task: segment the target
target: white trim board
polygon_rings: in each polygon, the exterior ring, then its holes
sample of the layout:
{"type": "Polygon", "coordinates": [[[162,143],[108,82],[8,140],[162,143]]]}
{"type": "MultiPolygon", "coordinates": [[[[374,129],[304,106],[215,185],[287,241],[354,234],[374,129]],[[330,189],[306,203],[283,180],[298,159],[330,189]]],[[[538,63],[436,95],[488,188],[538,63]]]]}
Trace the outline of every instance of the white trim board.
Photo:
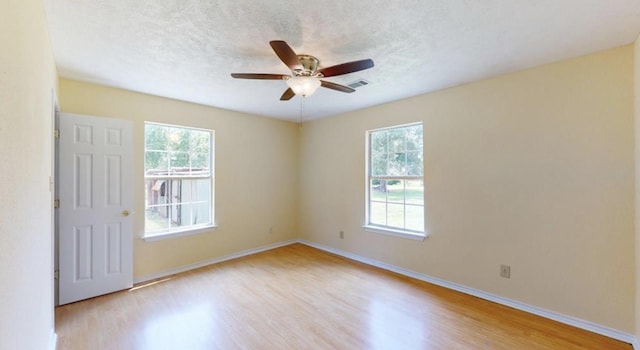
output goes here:
{"type": "Polygon", "coordinates": [[[192,264],[186,265],[152,274],[140,277],[134,278],[134,284],[146,282],[170,276],[180,273],[185,272],[210,265],[234,259],[285,246],[298,243],[298,240],[289,240],[242,251],[192,264]]]}
{"type": "Polygon", "coordinates": [[[57,333],[53,330],[55,329],[51,329],[51,332],[49,346],[49,350],[56,350],[57,346],[57,333]]]}
{"type": "Polygon", "coordinates": [[[640,343],[638,343],[638,339],[636,337],[631,343],[632,346],[634,350],[640,350],[640,343]]]}
{"type": "Polygon", "coordinates": [[[533,306],[462,285],[426,275],[378,261],[360,256],[324,245],[300,239],[298,242],[303,244],[353,260],[419,280],[453,290],[467,294],[510,307],[536,315],[599,334],[624,342],[632,344],[636,350],[640,350],[636,337],[630,334],[614,329],[591,322],[538,307],[533,306]]]}

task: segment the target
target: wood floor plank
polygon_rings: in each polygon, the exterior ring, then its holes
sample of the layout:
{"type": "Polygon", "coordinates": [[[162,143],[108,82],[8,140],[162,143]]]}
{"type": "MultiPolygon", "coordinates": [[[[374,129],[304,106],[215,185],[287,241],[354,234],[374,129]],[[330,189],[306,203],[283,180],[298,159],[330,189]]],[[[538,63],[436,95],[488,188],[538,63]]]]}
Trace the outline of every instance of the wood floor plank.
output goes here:
{"type": "Polygon", "coordinates": [[[284,247],[218,264],[137,286],[132,289],[63,306],[56,309],[56,326],[59,350],[114,349],[156,350],[161,349],[504,349],[588,349],[632,350],[631,345],[514,309],[346,259],[300,244],[284,247]]]}

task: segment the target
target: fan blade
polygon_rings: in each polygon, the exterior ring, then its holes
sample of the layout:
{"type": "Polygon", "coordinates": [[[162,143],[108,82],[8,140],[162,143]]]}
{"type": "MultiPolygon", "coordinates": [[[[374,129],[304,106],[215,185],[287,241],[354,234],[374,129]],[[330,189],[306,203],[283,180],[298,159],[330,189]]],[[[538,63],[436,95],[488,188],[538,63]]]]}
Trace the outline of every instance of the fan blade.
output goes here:
{"type": "Polygon", "coordinates": [[[278,41],[270,41],[270,45],[276,54],[281,60],[284,64],[288,66],[292,71],[303,71],[304,69],[297,56],[293,49],[284,41],[278,41]]]}
{"type": "Polygon", "coordinates": [[[322,80],[321,81],[321,86],[327,88],[347,93],[351,93],[355,91],[355,89],[350,88],[350,87],[330,82],[322,80]]]}
{"type": "Polygon", "coordinates": [[[371,68],[374,66],[374,62],[370,59],[366,59],[364,60],[354,61],[324,68],[320,69],[319,72],[325,77],[329,77],[341,75],[359,71],[371,68]]]}
{"type": "Polygon", "coordinates": [[[294,98],[295,94],[294,91],[290,88],[288,88],[283,94],[280,99],[281,101],[285,101],[290,100],[293,96],[294,98]]]}
{"type": "Polygon", "coordinates": [[[273,80],[284,80],[290,77],[290,75],[275,74],[253,73],[233,73],[230,75],[234,78],[245,79],[252,79],[273,80]]]}

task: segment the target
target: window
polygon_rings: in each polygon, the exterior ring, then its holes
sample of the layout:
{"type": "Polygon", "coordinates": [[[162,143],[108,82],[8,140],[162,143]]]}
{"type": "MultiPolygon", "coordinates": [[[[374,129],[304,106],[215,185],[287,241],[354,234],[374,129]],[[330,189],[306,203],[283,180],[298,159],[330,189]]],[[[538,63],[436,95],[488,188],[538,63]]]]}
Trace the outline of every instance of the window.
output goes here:
{"type": "Polygon", "coordinates": [[[145,123],[145,197],[146,201],[145,220],[145,238],[174,236],[186,233],[195,233],[198,229],[211,228],[213,224],[213,171],[212,162],[214,134],[211,130],[199,129],[150,123],[145,123]]]}
{"type": "Polygon", "coordinates": [[[421,239],[425,237],[424,220],[423,138],[423,126],[421,123],[368,131],[367,142],[368,146],[367,173],[368,180],[367,189],[367,208],[365,228],[376,232],[387,233],[412,238],[421,239]]]}

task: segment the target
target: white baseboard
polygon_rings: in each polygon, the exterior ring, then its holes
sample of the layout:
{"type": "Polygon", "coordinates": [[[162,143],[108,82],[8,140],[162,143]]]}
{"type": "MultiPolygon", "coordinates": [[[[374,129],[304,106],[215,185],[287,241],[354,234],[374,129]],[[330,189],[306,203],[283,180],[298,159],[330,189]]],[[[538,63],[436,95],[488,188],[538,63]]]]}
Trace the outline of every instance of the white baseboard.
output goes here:
{"type": "Polygon", "coordinates": [[[353,260],[377,267],[403,275],[440,286],[484,299],[556,321],[625,342],[633,345],[635,350],[640,350],[635,336],[624,332],[577,318],[516,301],[462,285],[426,275],[360,256],[323,245],[301,239],[297,242],[353,260]]]}
{"type": "Polygon", "coordinates": [[[217,263],[238,258],[281,247],[293,244],[298,242],[298,240],[289,240],[247,250],[200,262],[179,267],[140,277],[134,278],[134,284],[145,282],[174,275],[180,273],[203,267],[217,263]]]}
{"type": "Polygon", "coordinates": [[[638,341],[637,336],[631,343],[632,345],[634,350],[640,350],[640,343],[638,343],[638,341]]]}
{"type": "Polygon", "coordinates": [[[57,334],[56,334],[54,329],[51,329],[50,341],[49,346],[49,350],[56,350],[57,346],[57,334]]]}

